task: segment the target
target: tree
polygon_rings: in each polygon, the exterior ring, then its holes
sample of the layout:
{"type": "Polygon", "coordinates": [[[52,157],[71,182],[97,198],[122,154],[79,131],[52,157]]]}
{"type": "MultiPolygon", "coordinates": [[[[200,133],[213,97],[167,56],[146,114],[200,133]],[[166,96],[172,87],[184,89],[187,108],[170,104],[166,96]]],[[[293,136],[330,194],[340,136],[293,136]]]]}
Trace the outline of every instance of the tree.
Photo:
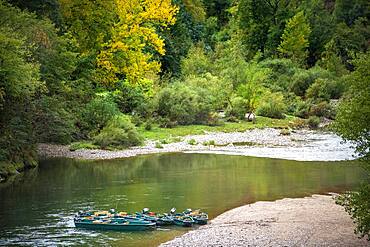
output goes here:
{"type": "MultiPolygon", "coordinates": [[[[363,163],[368,172],[370,172],[370,85],[370,52],[361,55],[353,62],[355,66],[355,71],[350,74],[346,79],[350,87],[346,93],[338,109],[335,125],[337,132],[345,139],[353,142],[359,155],[360,155],[363,163]]],[[[363,237],[366,236],[370,241],[370,184],[365,184],[356,192],[350,192],[343,195],[339,198],[338,202],[345,207],[346,211],[351,215],[357,225],[356,232],[363,237]]]]}
{"type": "Polygon", "coordinates": [[[306,50],[309,45],[308,37],[309,37],[311,31],[310,27],[305,18],[303,11],[300,11],[288,21],[287,25],[282,36],[282,41],[277,49],[281,53],[283,57],[287,57],[300,64],[305,64],[307,56],[307,50],[306,50]]]}
{"type": "Polygon", "coordinates": [[[256,52],[260,51],[268,56],[274,55],[280,42],[280,38],[284,29],[286,19],[292,16],[295,6],[291,6],[293,1],[291,0],[241,0],[238,5],[239,27],[243,35],[243,42],[249,50],[248,58],[252,58],[256,52]]]}
{"type": "Polygon", "coordinates": [[[35,157],[34,146],[35,142],[32,119],[33,101],[37,93],[41,93],[45,88],[44,83],[40,80],[39,63],[32,58],[32,51],[35,44],[30,42],[19,27],[29,25],[34,27],[35,22],[38,23],[34,16],[19,10],[0,0],[0,162],[4,161],[9,163],[15,163],[22,164],[21,167],[34,165],[35,157]]]}
{"type": "Polygon", "coordinates": [[[102,69],[102,78],[106,84],[113,84],[119,79],[128,79],[131,83],[136,83],[151,74],[157,74],[160,70],[160,62],[153,60],[153,55],[157,53],[161,55],[165,55],[164,40],[158,35],[157,30],[165,28],[175,23],[175,18],[178,8],[172,5],[171,0],[143,0],[145,1],[133,0],[126,1],[120,0],[116,0],[117,12],[119,17],[119,21],[114,27],[111,40],[103,46],[105,47],[98,56],[98,64],[102,69]]]}

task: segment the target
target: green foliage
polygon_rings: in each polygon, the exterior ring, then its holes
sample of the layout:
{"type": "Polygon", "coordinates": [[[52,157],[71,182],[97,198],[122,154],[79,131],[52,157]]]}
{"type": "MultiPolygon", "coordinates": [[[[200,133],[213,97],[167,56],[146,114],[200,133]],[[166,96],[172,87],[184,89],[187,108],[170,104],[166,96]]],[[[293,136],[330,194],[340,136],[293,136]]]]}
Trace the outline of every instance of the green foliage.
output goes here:
{"type": "Polygon", "coordinates": [[[212,109],[211,100],[209,93],[205,90],[200,88],[190,88],[190,87],[180,83],[176,83],[172,85],[164,88],[157,94],[155,102],[155,109],[156,114],[161,117],[166,119],[170,122],[177,124],[183,125],[197,123],[206,123],[208,116],[212,109]]]}
{"type": "Polygon", "coordinates": [[[346,77],[345,80],[349,85],[349,89],[345,94],[343,99],[338,107],[336,121],[336,130],[346,139],[355,142],[359,154],[365,156],[365,158],[369,158],[370,136],[369,126],[370,120],[370,73],[369,69],[370,65],[370,54],[368,51],[366,54],[362,54],[355,60],[353,62],[355,66],[356,70],[346,77]]]}
{"type": "Polygon", "coordinates": [[[210,100],[210,103],[215,110],[224,109],[228,102],[233,90],[232,84],[227,80],[213,75],[209,73],[206,73],[201,76],[189,76],[184,79],[183,83],[194,89],[199,90],[205,90],[207,93],[210,100]]]}
{"type": "Polygon", "coordinates": [[[155,148],[162,149],[164,148],[162,144],[160,142],[156,142],[155,144],[155,148]]]}
{"type": "Polygon", "coordinates": [[[318,128],[318,127],[320,123],[320,118],[316,116],[310,116],[307,121],[307,123],[310,128],[314,129],[318,128]]]}
{"type": "Polygon", "coordinates": [[[143,139],[137,131],[134,125],[131,123],[130,118],[124,115],[118,115],[111,118],[106,125],[100,132],[100,133],[93,138],[93,144],[97,145],[101,148],[105,149],[110,147],[117,148],[126,148],[132,146],[136,146],[142,144],[143,139]]]}
{"type": "Polygon", "coordinates": [[[288,8],[291,1],[287,0],[277,1],[267,1],[259,0],[255,1],[249,0],[240,0],[238,6],[238,21],[239,27],[242,32],[243,42],[246,45],[249,52],[248,57],[250,58],[254,56],[256,52],[261,51],[262,53],[266,53],[270,55],[276,53],[276,49],[280,42],[280,38],[283,32],[284,24],[288,18],[292,16],[291,8],[288,8]]]}
{"type": "MultiPolygon", "coordinates": [[[[345,94],[343,99],[339,106],[334,128],[345,140],[350,140],[355,144],[357,152],[362,158],[364,165],[368,173],[370,170],[369,160],[370,156],[370,132],[369,128],[370,116],[370,73],[369,69],[370,63],[370,52],[358,56],[353,62],[355,66],[355,71],[348,75],[345,79],[349,85],[349,89],[345,94]]],[[[344,206],[347,212],[349,213],[356,224],[356,228],[355,232],[359,234],[363,237],[366,236],[370,240],[370,190],[370,185],[367,183],[362,186],[358,192],[351,192],[340,197],[340,204],[344,206]]]]}
{"type": "Polygon", "coordinates": [[[272,118],[276,118],[280,119],[285,118],[284,114],[286,110],[286,106],[284,102],[284,97],[282,93],[267,93],[261,100],[256,112],[257,114],[258,115],[272,118]]]}
{"type": "Polygon", "coordinates": [[[304,65],[306,63],[307,53],[306,49],[309,45],[308,38],[311,32],[311,29],[304,15],[303,11],[300,11],[294,16],[290,19],[288,21],[282,36],[282,41],[279,47],[278,46],[278,51],[285,57],[292,59],[296,63],[304,65]]]}
{"type": "Polygon", "coordinates": [[[293,63],[293,61],[289,59],[267,59],[260,62],[259,66],[263,68],[268,69],[269,73],[268,74],[268,79],[264,82],[264,86],[269,88],[273,91],[286,91],[289,87],[292,80],[292,76],[299,70],[297,64],[293,63]]]}
{"type": "Polygon", "coordinates": [[[324,101],[323,100],[322,102],[315,104],[310,107],[308,115],[312,116],[325,117],[330,119],[334,119],[336,114],[335,110],[328,102],[324,101]]]}
{"type": "Polygon", "coordinates": [[[34,112],[34,116],[35,120],[38,124],[36,127],[36,132],[39,142],[50,143],[57,143],[66,144],[70,143],[73,139],[73,137],[77,131],[75,127],[75,123],[76,121],[75,116],[66,110],[67,108],[64,104],[63,99],[59,99],[55,97],[47,97],[45,96],[36,102],[36,111],[34,112]]]}
{"type": "Polygon", "coordinates": [[[314,83],[317,78],[331,78],[333,77],[330,72],[329,72],[318,67],[316,67],[309,70],[298,70],[293,76],[291,80],[292,81],[289,87],[289,90],[296,94],[298,96],[303,96],[306,94],[306,90],[314,83]]]}
{"type": "Polygon", "coordinates": [[[321,100],[325,100],[327,101],[331,99],[339,99],[342,94],[344,90],[344,86],[339,82],[332,79],[326,78],[319,78],[314,81],[314,83],[310,85],[306,92],[306,98],[311,98],[316,100],[320,99],[321,100]]]}
{"type": "Polygon", "coordinates": [[[118,107],[117,106],[110,94],[106,93],[102,93],[104,94],[99,94],[87,104],[84,110],[81,115],[81,123],[82,129],[93,134],[96,133],[104,127],[111,118],[119,113],[118,107]]]}
{"type": "Polygon", "coordinates": [[[370,242],[370,185],[363,185],[357,192],[348,192],[340,196],[336,199],[336,203],[344,207],[346,212],[350,214],[356,225],[355,233],[360,235],[362,237],[366,237],[370,242]]]}
{"type": "Polygon", "coordinates": [[[188,142],[189,145],[197,145],[197,143],[195,139],[190,139],[188,142]]]}
{"type": "Polygon", "coordinates": [[[96,149],[100,148],[98,146],[93,144],[89,142],[74,142],[69,145],[69,150],[71,151],[75,151],[81,149],[96,149]]]}
{"type": "Polygon", "coordinates": [[[213,64],[210,59],[207,55],[204,50],[204,46],[200,44],[201,45],[191,47],[188,53],[187,57],[182,60],[181,69],[183,75],[198,75],[198,76],[208,72],[208,73],[212,73],[213,69],[213,64]]]}
{"type": "Polygon", "coordinates": [[[246,113],[248,112],[246,100],[239,96],[235,96],[231,98],[228,106],[226,110],[226,115],[229,116],[233,116],[239,119],[244,119],[246,113]]]}

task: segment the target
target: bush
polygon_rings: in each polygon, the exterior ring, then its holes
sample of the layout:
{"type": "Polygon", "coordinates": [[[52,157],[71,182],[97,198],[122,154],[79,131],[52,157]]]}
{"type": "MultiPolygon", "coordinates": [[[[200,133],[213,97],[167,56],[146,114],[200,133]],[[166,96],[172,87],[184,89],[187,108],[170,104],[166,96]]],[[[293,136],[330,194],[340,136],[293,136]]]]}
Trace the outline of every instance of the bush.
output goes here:
{"type": "Polygon", "coordinates": [[[188,142],[189,145],[196,145],[197,143],[195,139],[190,139],[188,142]]]}
{"type": "Polygon", "coordinates": [[[287,90],[292,77],[296,72],[298,69],[297,65],[290,60],[288,59],[267,59],[263,61],[258,64],[263,68],[267,68],[271,71],[270,74],[269,78],[265,84],[264,85],[269,88],[273,91],[278,91],[287,90]]]}
{"type": "Polygon", "coordinates": [[[310,110],[312,106],[312,103],[309,101],[302,101],[298,103],[296,107],[296,111],[294,112],[294,116],[302,118],[308,118],[310,113],[310,110]]]}
{"type": "Polygon", "coordinates": [[[271,118],[276,118],[280,119],[285,118],[284,114],[286,109],[286,106],[284,102],[284,98],[282,94],[280,93],[272,93],[268,94],[262,99],[260,104],[257,109],[257,115],[263,116],[271,118]]]}
{"type": "Polygon", "coordinates": [[[162,144],[160,142],[156,142],[155,144],[155,148],[162,149],[164,148],[162,144]]]}
{"type": "Polygon", "coordinates": [[[100,94],[86,105],[85,109],[82,113],[81,120],[82,129],[88,132],[91,132],[93,135],[103,128],[112,117],[120,113],[117,106],[114,102],[112,97],[108,93],[100,94]]]}
{"type": "Polygon", "coordinates": [[[325,117],[330,119],[334,119],[335,117],[335,111],[331,105],[328,102],[324,101],[314,105],[310,108],[309,115],[312,116],[325,117]]]}
{"type": "Polygon", "coordinates": [[[36,126],[36,133],[38,141],[41,142],[55,143],[68,144],[73,140],[73,135],[78,131],[75,127],[75,116],[71,113],[66,108],[63,103],[64,99],[60,99],[53,97],[44,97],[37,101],[37,109],[35,112],[35,120],[38,124],[36,126]]]}
{"type": "Polygon", "coordinates": [[[239,96],[233,96],[235,97],[231,98],[230,102],[226,110],[226,116],[231,117],[235,117],[239,119],[244,119],[245,115],[248,111],[247,106],[247,104],[243,98],[239,96]]]}
{"type": "Polygon", "coordinates": [[[170,127],[177,124],[183,125],[194,124],[203,124],[207,122],[207,119],[212,109],[211,101],[208,93],[204,89],[198,88],[189,88],[191,87],[176,82],[175,84],[164,88],[158,93],[155,102],[155,111],[158,116],[162,126],[165,127],[170,127]]]}
{"type": "Polygon", "coordinates": [[[153,121],[149,120],[145,122],[144,129],[148,131],[152,130],[152,122],[153,121]]]}
{"type": "Polygon", "coordinates": [[[309,70],[301,70],[297,71],[292,78],[292,82],[289,87],[290,91],[294,93],[298,96],[303,96],[306,94],[306,90],[314,83],[316,79],[320,78],[324,79],[325,78],[330,78],[334,77],[329,72],[317,67],[316,67],[309,70]]]}
{"type": "Polygon", "coordinates": [[[293,93],[289,93],[285,95],[284,100],[287,107],[286,110],[287,114],[294,115],[300,110],[305,103],[301,98],[302,97],[297,96],[293,93]]]}
{"type": "Polygon", "coordinates": [[[308,119],[307,123],[310,128],[314,129],[318,128],[318,127],[320,123],[320,118],[316,116],[312,116],[308,119]]]}
{"type": "Polygon", "coordinates": [[[288,129],[281,129],[280,131],[280,135],[287,136],[291,134],[290,130],[288,129]]]}
{"type": "Polygon", "coordinates": [[[206,124],[210,126],[223,126],[225,124],[223,120],[221,120],[218,113],[216,112],[211,112],[208,117],[207,120],[206,124]]]}
{"type": "Polygon", "coordinates": [[[307,98],[326,100],[334,99],[338,99],[342,94],[344,90],[344,88],[342,84],[334,80],[325,78],[327,79],[317,78],[314,82],[307,90],[306,95],[307,98]]]}
{"type": "Polygon", "coordinates": [[[69,150],[71,151],[75,151],[81,149],[97,149],[98,147],[89,142],[75,142],[69,145],[69,150]]]}
{"type": "Polygon", "coordinates": [[[215,110],[219,110],[225,108],[232,93],[233,87],[232,83],[224,78],[215,76],[209,73],[207,73],[200,76],[187,76],[184,80],[184,84],[192,88],[199,88],[205,90],[207,93],[211,104],[215,110]]]}
{"type": "Polygon", "coordinates": [[[142,144],[143,138],[140,136],[135,127],[131,122],[129,117],[122,114],[114,116],[101,131],[98,135],[93,138],[93,144],[98,145],[102,148],[112,147],[119,148],[124,148],[132,146],[136,146],[142,144]]]}

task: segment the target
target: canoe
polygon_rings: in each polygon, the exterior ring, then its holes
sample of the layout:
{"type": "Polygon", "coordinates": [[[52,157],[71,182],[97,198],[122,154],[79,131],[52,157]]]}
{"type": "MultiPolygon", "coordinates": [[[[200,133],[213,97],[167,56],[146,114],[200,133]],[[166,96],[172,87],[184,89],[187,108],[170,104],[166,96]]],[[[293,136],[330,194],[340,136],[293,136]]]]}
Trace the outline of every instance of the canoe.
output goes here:
{"type": "Polygon", "coordinates": [[[208,220],[208,214],[205,213],[200,211],[199,209],[194,211],[192,211],[189,209],[183,213],[186,215],[190,215],[188,216],[192,217],[195,222],[195,224],[203,225],[207,224],[208,220]]]}
{"type": "Polygon", "coordinates": [[[195,222],[193,218],[189,216],[186,216],[182,214],[177,214],[179,215],[174,215],[172,216],[174,224],[179,226],[188,227],[192,227],[195,222]]]}
{"type": "Polygon", "coordinates": [[[153,214],[142,213],[136,212],[135,216],[138,218],[145,219],[143,220],[154,222],[159,226],[171,225],[174,224],[172,217],[168,217],[170,216],[163,214],[159,214],[151,213],[153,214]]]}
{"type": "Polygon", "coordinates": [[[204,213],[205,214],[202,214],[191,216],[193,219],[195,223],[196,224],[203,225],[207,224],[208,220],[208,215],[204,213]]]}
{"type": "Polygon", "coordinates": [[[75,227],[97,230],[104,230],[127,231],[138,231],[149,230],[154,229],[156,224],[152,222],[147,221],[138,219],[118,218],[108,219],[97,219],[95,216],[93,219],[89,219],[76,217],[74,220],[75,227]]]}

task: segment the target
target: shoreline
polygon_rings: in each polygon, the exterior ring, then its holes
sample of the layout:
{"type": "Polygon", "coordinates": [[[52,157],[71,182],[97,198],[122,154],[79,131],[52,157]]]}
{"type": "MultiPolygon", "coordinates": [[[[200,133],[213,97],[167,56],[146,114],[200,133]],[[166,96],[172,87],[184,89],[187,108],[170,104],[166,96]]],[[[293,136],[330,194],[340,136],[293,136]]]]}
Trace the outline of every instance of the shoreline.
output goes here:
{"type": "Polygon", "coordinates": [[[274,201],[261,201],[229,210],[210,221],[209,224],[200,227],[174,239],[160,245],[162,247],[185,246],[278,246],[369,246],[369,242],[364,238],[360,240],[354,232],[354,225],[350,217],[344,210],[344,208],[336,204],[331,196],[325,195],[312,195],[311,197],[297,198],[286,198],[274,201]]]}
{"type": "Polygon", "coordinates": [[[243,132],[234,132],[230,133],[218,132],[209,132],[202,135],[190,135],[182,137],[180,141],[166,144],[160,144],[161,148],[157,147],[159,141],[147,140],[143,146],[133,147],[128,149],[111,151],[98,149],[81,149],[74,151],[69,151],[69,146],[50,144],[39,144],[38,148],[38,152],[41,157],[47,158],[60,157],[89,160],[98,160],[124,158],[147,154],[182,152],[189,153],[208,153],[232,155],[238,155],[304,161],[334,161],[351,160],[355,159],[354,150],[349,143],[341,143],[344,141],[340,137],[332,133],[308,130],[294,130],[288,135],[282,135],[279,129],[267,128],[263,129],[254,129],[243,132]]]}

